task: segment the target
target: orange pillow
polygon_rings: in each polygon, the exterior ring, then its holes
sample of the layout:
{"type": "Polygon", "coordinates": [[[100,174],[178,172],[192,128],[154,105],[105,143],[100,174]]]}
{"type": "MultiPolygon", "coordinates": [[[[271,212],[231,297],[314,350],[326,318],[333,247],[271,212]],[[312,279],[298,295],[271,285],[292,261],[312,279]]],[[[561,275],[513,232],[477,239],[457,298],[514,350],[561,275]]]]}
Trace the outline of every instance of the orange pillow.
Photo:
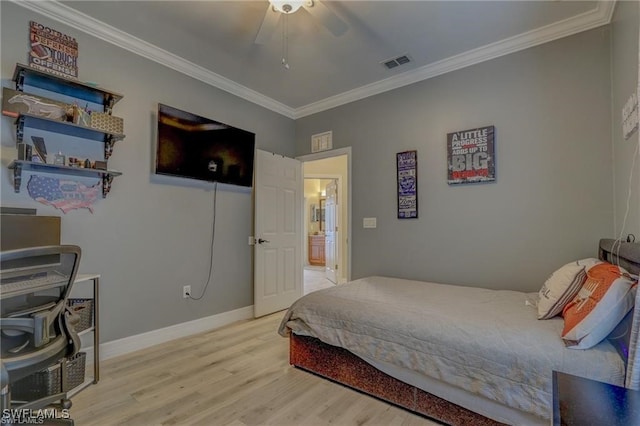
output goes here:
{"type": "Polygon", "coordinates": [[[607,336],[633,307],[637,282],[633,280],[625,270],[609,263],[601,263],[590,268],[587,272],[587,278],[577,295],[563,308],[564,326],[562,338],[568,347],[579,349],[586,349],[596,345],[607,336]]]}

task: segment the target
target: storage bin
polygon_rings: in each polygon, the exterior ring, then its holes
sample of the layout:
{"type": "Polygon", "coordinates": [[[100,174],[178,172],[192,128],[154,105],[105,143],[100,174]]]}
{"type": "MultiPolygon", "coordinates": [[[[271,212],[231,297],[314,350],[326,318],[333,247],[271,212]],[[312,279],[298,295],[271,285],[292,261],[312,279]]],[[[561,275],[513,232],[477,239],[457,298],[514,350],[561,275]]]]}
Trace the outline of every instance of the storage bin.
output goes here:
{"type": "Polygon", "coordinates": [[[124,130],[124,124],[122,118],[105,113],[95,112],[90,113],[90,127],[106,132],[119,135],[123,134],[124,130]]]}
{"type": "Polygon", "coordinates": [[[66,389],[62,389],[61,365],[59,363],[55,365],[14,382],[11,387],[12,400],[31,401],[61,392],[66,392],[80,385],[84,382],[85,374],[86,352],[79,352],[67,361],[67,384],[66,389]]]}
{"type": "Polygon", "coordinates": [[[89,328],[93,326],[93,315],[94,309],[93,305],[94,301],[92,298],[67,298],[67,304],[75,314],[80,316],[80,321],[75,327],[76,332],[80,332],[89,328]]]}

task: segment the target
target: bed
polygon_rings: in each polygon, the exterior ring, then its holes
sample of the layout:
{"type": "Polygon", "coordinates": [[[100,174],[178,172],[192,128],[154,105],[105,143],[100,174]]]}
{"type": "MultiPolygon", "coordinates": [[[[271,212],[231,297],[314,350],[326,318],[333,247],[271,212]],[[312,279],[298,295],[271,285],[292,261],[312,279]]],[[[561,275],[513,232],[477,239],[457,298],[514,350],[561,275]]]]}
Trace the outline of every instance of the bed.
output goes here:
{"type": "MultiPolygon", "coordinates": [[[[561,316],[539,321],[536,306],[537,293],[484,289],[377,276],[359,279],[342,285],[308,294],[297,301],[288,309],[279,327],[279,334],[290,338],[290,364],[448,424],[490,425],[497,424],[549,424],[552,413],[552,371],[559,371],[634,389],[640,385],[640,354],[637,349],[640,324],[640,292],[634,291],[635,306],[629,315],[631,328],[628,360],[606,339],[590,349],[568,349],[560,338],[564,322],[561,316]]],[[[633,274],[640,272],[640,243],[620,243],[609,239],[600,241],[599,258],[620,265],[633,274]]]]}

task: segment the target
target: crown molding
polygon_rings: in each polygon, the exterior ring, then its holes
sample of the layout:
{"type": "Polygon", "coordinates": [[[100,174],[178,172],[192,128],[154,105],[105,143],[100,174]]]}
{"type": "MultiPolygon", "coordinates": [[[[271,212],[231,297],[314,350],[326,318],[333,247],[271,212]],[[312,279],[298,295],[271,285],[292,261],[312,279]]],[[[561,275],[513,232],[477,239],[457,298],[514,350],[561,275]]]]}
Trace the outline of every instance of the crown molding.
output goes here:
{"type": "Polygon", "coordinates": [[[36,1],[10,0],[17,5],[38,13],[126,50],[196,79],[258,105],[290,118],[294,118],[294,109],[262,94],[237,83],[187,60],[98,20],[60,3],[55,0],[36,1]]]}
{"type": "Polygon", "coordinates": [[[297,119],[421,81],[486,61],[588,30],[607,24],[611,21],[615,5],[615,0],[600,0],[594,9],[564,20],[475,49],[375,82],[342,93],[298,108],[292,108],[198,65],[58,2],[54,0],[38,1],[10,0],[18,5],[48,17],[71,27],[165,66],[289,118],[297,119]]]}
{"type": "Polygon", "coordinates": [[[588,30],[607,24],[611,21],[616,1],[605,0],[598,2],[597,7],[589,11],[558,22],[459,54],[379,81],[374,82],[296,109],[294,119],[300,118],[408,85],[496,58],[588,30]]]}

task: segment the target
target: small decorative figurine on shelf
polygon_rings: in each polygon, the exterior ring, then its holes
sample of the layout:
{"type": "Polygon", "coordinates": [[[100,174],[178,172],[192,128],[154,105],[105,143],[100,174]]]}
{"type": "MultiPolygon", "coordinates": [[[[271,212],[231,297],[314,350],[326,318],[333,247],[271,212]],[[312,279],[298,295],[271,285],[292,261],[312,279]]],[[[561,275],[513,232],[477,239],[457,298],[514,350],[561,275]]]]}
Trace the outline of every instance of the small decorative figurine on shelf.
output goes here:
{"type": "Polygon", "coordinates": [[[63,166],[67,164],[65,162],[66,158],[61,152],[60,152],[54,156],[54,164],[63,166]]]}

